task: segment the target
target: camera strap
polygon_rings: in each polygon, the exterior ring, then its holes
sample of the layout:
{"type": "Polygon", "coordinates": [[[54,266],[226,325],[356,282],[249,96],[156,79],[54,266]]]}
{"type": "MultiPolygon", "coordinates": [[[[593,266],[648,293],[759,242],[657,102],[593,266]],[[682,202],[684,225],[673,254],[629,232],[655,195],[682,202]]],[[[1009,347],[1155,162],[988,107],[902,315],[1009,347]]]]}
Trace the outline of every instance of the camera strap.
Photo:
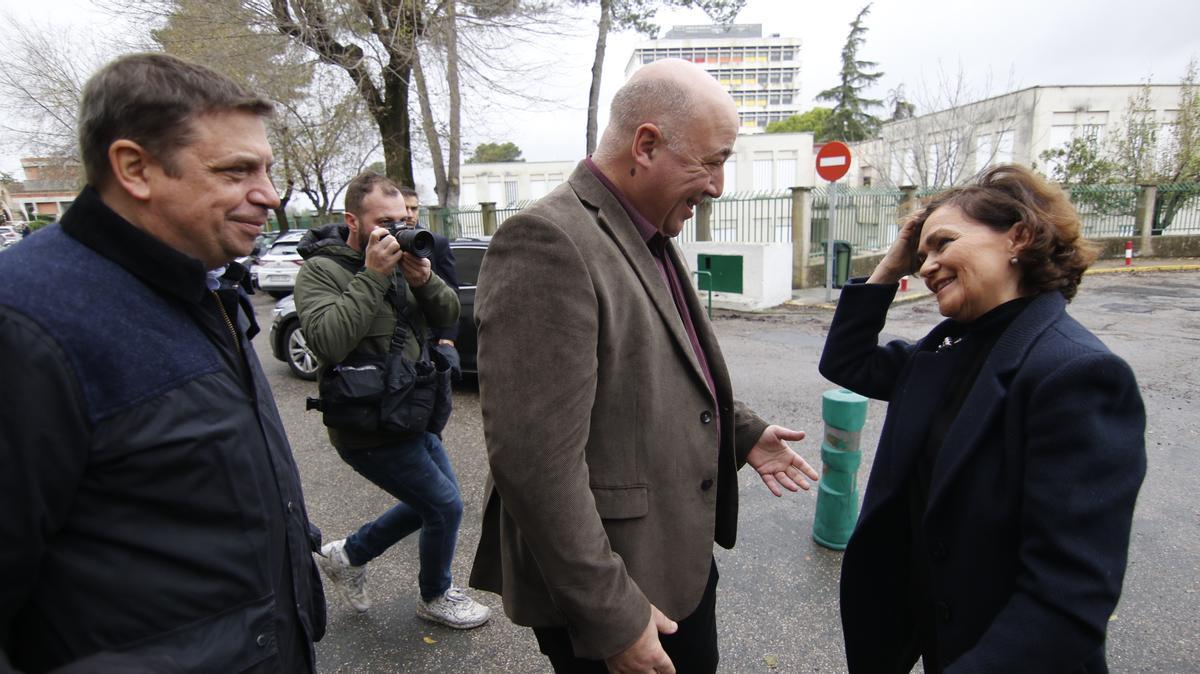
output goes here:
{"type": "Polygon", "coordinates": [[[397,269],[393,274],[393,282],[385,296],[391,301],[396,312],[396,323],[390,344],[390,352],[399,354],[403,352],[410,330],[416,339],[419,347],[419,355],[417,360],[428,360],[426,341],[420,331],[416,329],[412,322],[407,301],[408,285],[402,274],[397,269]]]}

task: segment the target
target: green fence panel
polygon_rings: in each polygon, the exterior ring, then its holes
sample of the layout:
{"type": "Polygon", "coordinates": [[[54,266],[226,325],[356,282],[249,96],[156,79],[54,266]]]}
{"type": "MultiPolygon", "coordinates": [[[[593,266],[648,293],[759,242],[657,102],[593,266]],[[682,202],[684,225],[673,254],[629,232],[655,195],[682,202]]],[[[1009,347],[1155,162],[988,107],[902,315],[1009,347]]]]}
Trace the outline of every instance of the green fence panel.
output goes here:
{"type": "Polygon", "coordinates": [[[482,210],[478,209],[444,209],[444,229],[455,234],[453,238],[468,237],[483,237],[483,227],[482,210]]]}
{"type": "Polygon", "coordinates": [[[1158,184],[1153,219],[1153,233],[1165,235],[1191,235],[1200,234],[1200,183],[1158,184]]]}
{"type": "MultiPolygon", "coordinates": [[[[713,240],[728,242],[791,243],[791,201],[790,190],[774,191],[730,193],[711,201],[711,215],[710,224],[713,240]]],[[[696,242],[697,220],[694,216],[686,221],[680,239],[687,242],[696,242]]]]}
{"type": "MultiPolygon", "coordinates": [[[[839,188],[838,196],[837,215],[832,238],[850,243],[856,253],[875,252],[888,249],[898,232],[898,221],[899,205],[905,197],[901,190],[882,188],[863,188],[847,189],[839,188]]],[[[810,248],[812,257],[824,255],[822,242],[830,238],[829,226],[830,218],[828,187],[820,187],[813,190],[813,209],[810,248]]]]}
{"type": "Polygon", "coordinates": [[[1136,185],[1073,185],[1067,188],[1072,202],[1080,216],[1083,226],[1083,233],[1086,238],[1127,237],[1134,235],[1136,227],[1135,213],[1139,190],[1136,185]]]}

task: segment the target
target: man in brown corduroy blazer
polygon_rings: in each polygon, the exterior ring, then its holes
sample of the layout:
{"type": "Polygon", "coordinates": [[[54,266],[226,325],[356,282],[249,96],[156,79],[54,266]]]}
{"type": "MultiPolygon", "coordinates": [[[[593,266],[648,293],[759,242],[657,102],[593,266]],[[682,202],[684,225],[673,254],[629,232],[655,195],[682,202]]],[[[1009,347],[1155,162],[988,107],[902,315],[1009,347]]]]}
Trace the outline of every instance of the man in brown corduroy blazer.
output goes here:
{"type": "Polygon", "coordinates": [[[593,157],[580,163],[566,184],[504,223],[491,243],[479,276],[477,304],[480,391],[490,469],[482,535],[471,578],[472,586],[503,594],[505,612],[515,623],[530,626],[556,671],[711,672],[717,668],[714,542],[732,548],[737,529],[737,468],[750,462],[774,494],[806,487],[818,474],[786,444],[805,434],[768,424],[734,399],[723,357],[679,251],[671,243],[701,200],[721,195],[724,163],[731,153],[739,123],[731,97],[706,72],[692,64],[671,59],[644,66],[615,94],[610,122],[593,157]]]}

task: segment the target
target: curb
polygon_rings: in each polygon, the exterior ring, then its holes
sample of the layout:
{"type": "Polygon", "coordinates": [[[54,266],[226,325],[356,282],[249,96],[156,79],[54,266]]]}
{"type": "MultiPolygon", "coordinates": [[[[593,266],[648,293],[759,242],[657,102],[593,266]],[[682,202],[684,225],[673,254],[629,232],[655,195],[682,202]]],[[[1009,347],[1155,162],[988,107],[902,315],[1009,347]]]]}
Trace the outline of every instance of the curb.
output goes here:
{"type": "Polygon", "coordinates": [[[1084,275],[1120,273],[1147,272],[1197,271],[1200,271],[1200,264],[1177,264],[1173,265],[1131,266],[1126,266],[1107,268],[1092,268],[1084,272],[1084,275]]]}

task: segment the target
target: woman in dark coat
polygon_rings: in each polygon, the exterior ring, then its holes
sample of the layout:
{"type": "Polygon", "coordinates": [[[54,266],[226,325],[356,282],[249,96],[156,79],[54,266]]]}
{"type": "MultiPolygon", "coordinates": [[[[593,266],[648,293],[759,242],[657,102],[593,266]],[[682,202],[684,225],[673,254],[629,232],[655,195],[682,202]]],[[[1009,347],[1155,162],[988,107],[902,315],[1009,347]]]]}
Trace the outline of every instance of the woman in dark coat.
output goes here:
{"type": "Polygon", "coordinates": [[[859,520],[845,552],[841,582],[841,609],[850,672],[909,672],[920,656],[926,672],[1104,672],[1106,626],[1120,596],[1135,500],[1145,472],[1144,409],[1131,368],[1064,311],[1096,252],[1080,235],[1080,220],[1063,192],[1020,166],[992,167],[970,185],[939,193],[902,228],[897,240],[867,281],[844,287],[820,363],[822,375],[854,392],[890,402],[859,520]],[[916,271],[935,295],[945,320],[917,343],[877,342],[900,277],[916,271]]]}

